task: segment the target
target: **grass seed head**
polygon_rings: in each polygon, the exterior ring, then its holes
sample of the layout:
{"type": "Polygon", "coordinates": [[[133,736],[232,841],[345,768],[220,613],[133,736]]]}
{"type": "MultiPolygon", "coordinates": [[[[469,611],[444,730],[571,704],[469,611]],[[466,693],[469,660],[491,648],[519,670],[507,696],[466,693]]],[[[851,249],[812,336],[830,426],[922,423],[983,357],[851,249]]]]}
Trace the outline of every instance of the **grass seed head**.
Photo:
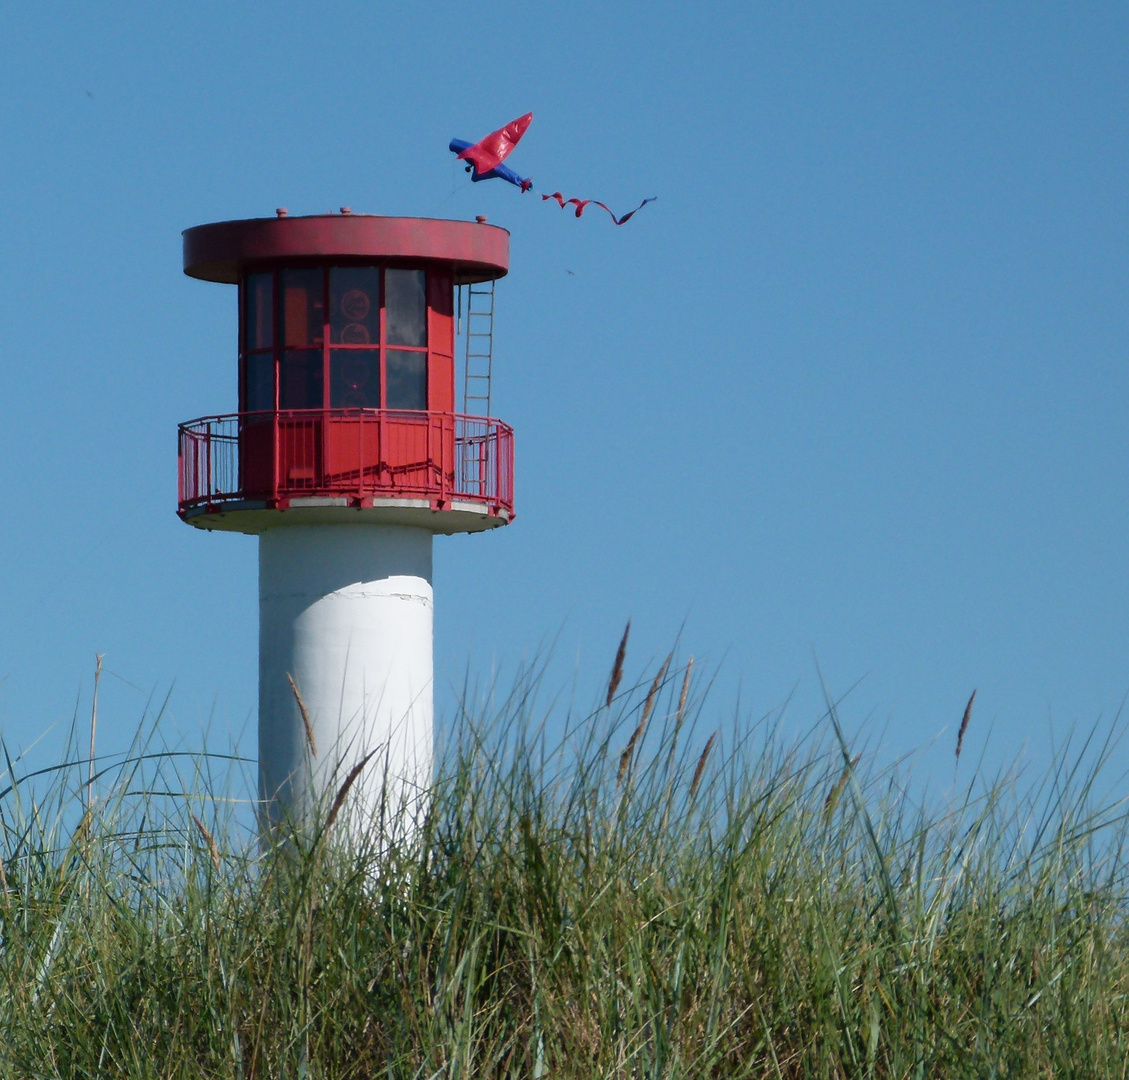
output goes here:
{"type": "Polygon", "coordinates": [[[717,734],[716,730],[708,739],[699,759],[693,775],[690,792],[690,798],[692,799],[696,796],[706,764],[717,734]]]}
{"type": "Polygon", "coordinates": [[[287,678],[301,715],[303,722],[306,736],[312,757],[317,758],[317,749],[313,731],[307,708],[303,700],[298,687],[292,675],[288,673],[287,678]]]}
{"type": "Polygon", "coordinates": [[[691,655],[687,663],[679,700],[676,718],[675,728],[676,732],[681,728],[682,724],[691,681],[691,676],[694,664],[694,659],[691,655]]]}
{"type": "Polygon", "coordinates": [[[976,695],[976,689],[974,689],[967,703],[958,732],[956,747],[956,758],[958,762],[961,754],[963,739],[969,724],[972,706],[976,695]]]}
{"type": "Polygon", "coordinates": [[[211,858],[216,871],[219,872],[220,868],[220,859],[218,847],[213,835],[200,818],[193,814],[192,819],[208,846],[211,858]]]}
{"type": "Polygon", "coordinates": [[[621,782],[630,765],[635,746],[644,731],[654,707],[658,692],[673,657],[671,652],[664,662],[653,682],[647,696],[640,721],[634,730],[620,759],[617,777],[617,785],[621,782]]]}
{"type": "Polygon", "coordinates": [[[836,806],[849,779],[850,774],[857,766],[861,759],[862,754],[856,754],[844,767],[834,785],[829,790],[824,802],[824,818],[827,822],[833,814],[836,806]]]}
{"type": "Polygon", "coordinates": [[[359,776],[361,772],[378,750],[374,749],[367,754],[359,763],[352,768],[337,793],[326,820],[325,831],[329,830],[335,822],[350,788],[359,776]]]}
{"type": "Polygon", "coordinates": [[[609,681],[606,700],[606,705],[610,705],[622,680],[626,649],[631,623],[630,618],[627,623],[616,654],[611,675],[609,681]]]}

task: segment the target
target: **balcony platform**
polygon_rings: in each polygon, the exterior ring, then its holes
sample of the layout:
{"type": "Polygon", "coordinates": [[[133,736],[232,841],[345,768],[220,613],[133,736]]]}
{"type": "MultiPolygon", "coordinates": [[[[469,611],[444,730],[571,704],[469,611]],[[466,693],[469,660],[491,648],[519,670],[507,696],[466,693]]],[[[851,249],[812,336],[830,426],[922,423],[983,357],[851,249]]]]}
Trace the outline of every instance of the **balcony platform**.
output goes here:
{"type": "Polygon", "coordinates": [[[275,503],[259,500],[229,500],[221,503],[199,504],[180,511],[181,518],[187,523],[203,530],[258,534],[270,528],[286,525],[372,524],[397,525],[425,528],[434,533],[446,535],[483,532],[508,524],[512,517],[503,507],[495,510],[487,503],[458,499],[440,508],[433,507],[427,500],[390,498],[353,502],[347,499],[296,498],[275,503]]]}
{"type": "Polygon", "coordinates": [[[205,417],[179,425],[179,517],[200,529],[256,534],[281,525],[362,523],[407,525],[443,534],[482,532],[508,524],[513,518],[513,436],[510,427],[497,420],[444,413],[354,409],[350,410],[298,410],[205,417]]]}

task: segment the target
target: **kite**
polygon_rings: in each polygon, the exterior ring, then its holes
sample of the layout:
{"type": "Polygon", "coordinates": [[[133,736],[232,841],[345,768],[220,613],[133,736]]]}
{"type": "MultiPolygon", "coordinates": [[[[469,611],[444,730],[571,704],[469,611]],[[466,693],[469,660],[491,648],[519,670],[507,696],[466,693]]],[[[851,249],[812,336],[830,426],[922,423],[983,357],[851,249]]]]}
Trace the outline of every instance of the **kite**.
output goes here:
{"type": "MultiPolygon", "coordinates": [[[[471,173],[471,178],[473,182],[496,178],[503,179],[521,188],[523,192],[529,190],[532,186],[532,180],[521,177],[506,166],[499,163],[487,171],[481,171],[473,164],[467,166],[467,171],[471,173]]],[[[449,145],[449,149],[463,157],[463,152],[474,149],[471,144],[459,139],[452,139],[449,145]]]]}
{"type": "MultiPolygon", "coordinates": [[[[459,139],[451,139],[448,149],[456,154],[458,159],[467,162],[466,168],[473,182],[499,178],[517,186],[523,193],[532,189],[532,179],[520,176],[502,162],[516,146],[532,122],[533,114],[527,113],[473,144],[459,139]]],[[[607,212],[616,226],[623,225],[637,212],[658,197],[645,198],[637,207],[619,218],[605,203],[596,200],[572,198],[566,199],[560,191],[549,194],[541,194],[542,201],[555,200],[561,208],[571,205],[575,207],[575,216],[579,218],[589,204],[598,206],[607,212]]]]}

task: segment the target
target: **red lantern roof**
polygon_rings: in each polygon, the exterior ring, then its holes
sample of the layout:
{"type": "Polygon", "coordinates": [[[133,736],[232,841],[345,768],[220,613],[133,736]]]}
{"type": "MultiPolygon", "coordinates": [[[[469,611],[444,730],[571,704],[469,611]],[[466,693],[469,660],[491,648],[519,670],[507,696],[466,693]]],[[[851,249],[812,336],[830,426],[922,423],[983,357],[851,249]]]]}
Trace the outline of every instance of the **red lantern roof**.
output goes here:
{"type": "Polygon", "coordinates": [[[339,258],[391,261],[432,262],[452,268],[454,284],[478,283],[502,277],[508,272],[509,234],[505,229],[478,221],[394,217],[348,213],[290,217],[283,210],[274,218],[245,219],[201,225],[184,231],[184,270],[187,275],[204,280],[236,284],[243,269],[249,266],[272,264],[283,260],[339,258]]]}

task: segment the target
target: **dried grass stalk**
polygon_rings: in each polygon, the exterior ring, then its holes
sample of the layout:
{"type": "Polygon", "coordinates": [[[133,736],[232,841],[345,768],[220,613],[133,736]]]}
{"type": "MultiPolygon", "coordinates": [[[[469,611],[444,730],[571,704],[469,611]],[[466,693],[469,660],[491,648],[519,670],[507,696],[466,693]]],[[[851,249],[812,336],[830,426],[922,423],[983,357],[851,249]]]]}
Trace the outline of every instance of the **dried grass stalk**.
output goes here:
{"type": "Polygon", "coordinates": [[[211,858],[216,871],[220,872],[220,857],[218,847],[213,835],[205,825],[200,818],[193,814],[192,819],[208,846],[211,858]]]}
{"type": "Polygon", "coordinates": [[[96,669],[94,677],[90,733],[90,743],[88,765],[87,800],[88,811],[93,803],[93,794],[92,794],[94,775],[95,743],[97,719],[99,686],[104,654],[96,654],[96,669]]]}
{"type": "Polygon", "coordinates": [[[72,842],[85,844],[91,839],[92,831],[93,811],[92,807],[88,807],[84,812],[76,828],[72,838],[72,842]]]}
{"type": "Polygon", "coordinates": [[[611,675],[608,686],[606,701],[606,705],[610,705],[622,680],[626,649],[631,623],[630,618],[627,623],[616,654],[611,675]]]}
{"type": "MultiPolygon", "coordinates": [[[[671,798],[675,776],[674,763],[676,755],[680,730],[683,723],[694,661],[691,655],[686,666],[667,762],[668,778],[663,803],[663,816],[659,835],[665,838],[672,802],[671,798]]],[[[658,854],[658,864],[661,869],[666,848],[661,845],[658,854]]]]}
{"type": "Polygon", "coordinates": [[[849,764],[845,764],[838,779],[828,792],[824,804],[824,820],[829,821],[847,783],[851,772],[856,768],[861,759],[862,754],[857,754],[850,760],[849,764]]]}
{"type": "Polygon", "coordinates": [[[657,695],[674,654],[670,653],[667,657],[652,683],[645,702],[641,718],[621,755],[617,777],[617,786],[622,780],[630,765],[634,749],[646,726],[654,707],[657,695]]]}
{"type": "Polygon", "coordinates": [[[963,739],[969,724],[972,706],[976,695],[976,689],[974,689],[970,697],[966,706],[958,732],[956,747],[956,759],[958,763],[962,749],[963,739]]]}
{"type": "Polygon", "coordinates": [[[691,682],[691,675],[694,664],[694,658],[691,656],[688,661],[681,690],[676,717],[674,736],[676,738],[683,721],[685,708],[691,682]]]}
{"type": "Polygon", "coordinates": [[[702,777],[709,755],[716,738],[717,732],[715,731],[708,740],[698,761],[692,780],[690,791],[690,798],[692,799],[696,796],[702,777]]]}
{"type": "Polygon", "coordinates": [[[311,722],[308,712],[297,685],[292,675],[287,672],[287,678],[293,694],[297,703],[304,725],[307,740],[311,754],[315,759],[317,756],[317,749],[311,722]]]}
{"type": "Polygon", "coordinates": [[[325,831],[329,830],[335,822],[348,793],[351,787],[371,758],[376,754],[378,750],[373,750],[368,753],[359,763],[352,768],[337,793],[326,820],[325,831]]]}

